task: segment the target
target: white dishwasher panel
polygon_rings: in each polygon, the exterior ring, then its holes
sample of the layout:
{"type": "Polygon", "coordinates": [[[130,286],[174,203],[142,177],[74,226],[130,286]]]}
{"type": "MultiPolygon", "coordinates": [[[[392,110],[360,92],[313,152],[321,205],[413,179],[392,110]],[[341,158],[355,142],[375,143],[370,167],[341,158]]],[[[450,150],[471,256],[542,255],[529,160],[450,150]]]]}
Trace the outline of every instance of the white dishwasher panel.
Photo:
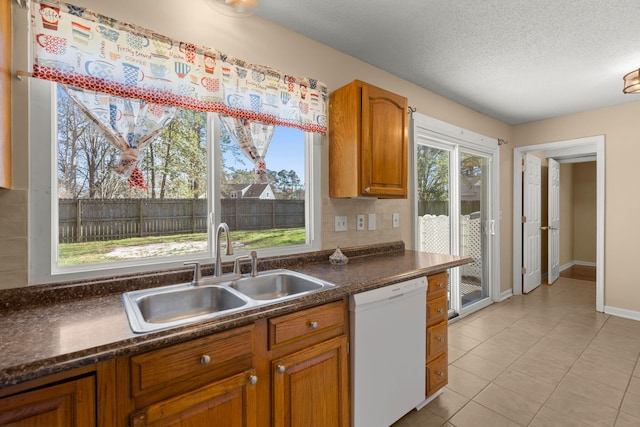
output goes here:
{"type": "Polygon", "coordinates": [[[420,278],[353,295],[350,299],[350,324],[351,328],[350,349],[351,372],[352,422],[353,427],[387,427],[424,401],[425,397],[426,321],[426,295],[427,283],[426,278],[420,278]]]}

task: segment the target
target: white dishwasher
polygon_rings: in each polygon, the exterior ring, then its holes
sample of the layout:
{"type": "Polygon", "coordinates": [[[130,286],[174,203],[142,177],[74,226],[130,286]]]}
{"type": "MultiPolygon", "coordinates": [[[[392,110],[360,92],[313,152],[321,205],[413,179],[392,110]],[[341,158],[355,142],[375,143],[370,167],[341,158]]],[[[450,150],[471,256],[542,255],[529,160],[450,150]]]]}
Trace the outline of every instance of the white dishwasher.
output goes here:
{"type": "Polygon", "coordinates": [[[427,283],[426,278],[418,278],[350,296],[350,350],[351,372],[352,427],[387,427],[424,401],[426,389],[425,363],[426,355],[426,295],[427,283]]]}

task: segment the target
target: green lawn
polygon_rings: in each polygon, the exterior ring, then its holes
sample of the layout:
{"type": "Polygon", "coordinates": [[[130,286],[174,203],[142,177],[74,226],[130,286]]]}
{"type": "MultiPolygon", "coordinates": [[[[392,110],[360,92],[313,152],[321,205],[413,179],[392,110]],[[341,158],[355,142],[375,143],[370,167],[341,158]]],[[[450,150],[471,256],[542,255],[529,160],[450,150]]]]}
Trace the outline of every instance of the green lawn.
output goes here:
{"type": "MultiPolygon", "coordinates": [[[[201,252],[205,250],[207,237],[205,233],[168,236],[133,238],[118,240],[64,244],[59,244],[59,265],[64,266],[78,265],[103,262],[159,256],[176,255],[201,252]]],[[[304,228],[294,228],[292,229],[275,229],[260,231],[231,231],[231,235],[234,249],[251,250],[263,248],[304,244],[306,237],[304,228]]]]}

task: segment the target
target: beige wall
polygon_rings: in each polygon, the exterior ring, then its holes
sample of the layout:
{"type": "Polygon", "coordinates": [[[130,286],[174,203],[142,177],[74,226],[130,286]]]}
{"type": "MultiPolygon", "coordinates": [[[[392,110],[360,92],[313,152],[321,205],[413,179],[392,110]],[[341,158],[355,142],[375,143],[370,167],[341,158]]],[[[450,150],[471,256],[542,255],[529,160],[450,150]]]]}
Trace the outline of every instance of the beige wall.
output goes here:
{"type": "MultiPolygon", "coordinates": [[[[420,112],[490,137],[512,140],[511,126],[467,108],[356,59],[255,16],[243,19],[228,18],[217,14],[202,1],[189,2],[172,11],[169,20],[166,8],[151,0],[125,1],[75,0],[74,5],[87,7],[103,14],[142,26],[178,39],[206,45],[256,64],[267,65],[291,74],[316,78],[326,83],[330,89],[335,89],[355,79],[359,79],[408,97],[409,104],[420,112]]],[[[328,199],[328,156],[327,141],[324,137],[322,160],[322,246],[326,248],[400,240],[404,240],[408,248],[412,246],[411,200],[385,200],[373,201],[328,199]],[[377,231],[355,231],[355,215],[361,213],[377,213],[377,231]],[[335,215],[348,215],[349,231],[338,233],[333,232],[335,215]],[[398,229],[391,228],[391,215],[394,211],[400,213],[401,225],[398,229]]],[[[14,179],[16,190],[0,192],[0,271],[3,277],[0,287],[23,286],[27,284],[26,205],[26,191],[28,187],[27,128],[27,83],[15,81],[13,106],[14,146],[14,179]],[[4,215],[11,216],[6,222],[4,215]]],[[[27,49],[27,11],[14,6],[15,69],[28,70],[25,53],[27,49]]],[[[501,157],[502,170],[509,170],[511,160],[501,157]]],[[[509,174],[501,181],[501,192],[506,191],[509,174]]],[[[510,288],[510,279],[502,274],[503,288],[510,288]]],[[[509,254],[507,242],[504,236],[501,243],[509,254]]],[[[510,224],[509,213],[501,224],[510,224]]],[[[511,208],[502,203],[504,213],[511,208]]],[[[43,144],[43,141],[33,141],[32,145],[43,144]]]]}
{"type": "MultiPolygon", "coordinates": [[[[636,222],[637,213],[640,209],[640,199],[629,193],[635,181],[632,171],[636,170],[636,162],[640,155],[640,145],[637,140],[640,133],[640,122],[637,118],[640,114],[640,102],[632,103],[520,125],[514,127],[514,140],[517,146],[523,146],[578,138],[596,135],[605,135],[605,243],[605,276],[604,285],[605,289],[604,302],[606,306],[640,312],[640,287],[636,286],[637,281],[635,267],[637,260],[636,242],[640,237],[640,231],[636,222]]],[[[509,260],[511,243],[502,250],[502,270],[510,268],[509,260]]],[[[512,188],[501,194],[502,199],[512,200],[512,188]]]]}
{"type": "Polygon", "coordinates": [[[573,194],[574,220],[573,224],[574,240],[574,260],[583,262],[596,263],[596,162],[587,162],[585,163],[578,163],[574,165],[573,172],[574,189],[573,194]]]}

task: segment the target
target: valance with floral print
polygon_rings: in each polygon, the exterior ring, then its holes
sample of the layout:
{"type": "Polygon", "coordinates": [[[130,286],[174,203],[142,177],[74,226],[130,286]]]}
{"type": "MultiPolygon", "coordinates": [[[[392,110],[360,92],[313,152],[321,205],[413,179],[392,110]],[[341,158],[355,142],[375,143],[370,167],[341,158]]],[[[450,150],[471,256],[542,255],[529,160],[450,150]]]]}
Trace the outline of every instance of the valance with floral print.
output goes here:
{"type": "Polygon", "coordinates": [[[33,76],[77,87],[127,98],[136,98],[151,103],[183,107],[195,110],[217,112],[242,119],[298,128],[305,131],[326,134],[328,90],[324,84],[314,79],[294,77],[266,67],[250,64],[210,48],[176,40],[143,28],[115,20],[84,8],[61,2],[46,0],[36,0],[32,2],[33,60],[33,76]]]}

